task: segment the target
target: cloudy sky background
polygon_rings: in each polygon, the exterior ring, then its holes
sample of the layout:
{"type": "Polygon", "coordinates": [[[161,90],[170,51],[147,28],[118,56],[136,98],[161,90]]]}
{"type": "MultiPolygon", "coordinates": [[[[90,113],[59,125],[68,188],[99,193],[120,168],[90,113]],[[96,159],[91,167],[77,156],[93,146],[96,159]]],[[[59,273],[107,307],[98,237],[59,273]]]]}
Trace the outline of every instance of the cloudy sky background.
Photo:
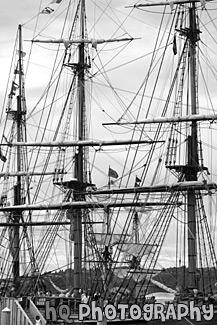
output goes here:
{"type": "MultiPolygon", "coordinates": [[[[8,79],[12,55],[14,48],[14,42],[16,37],[18,25],[24,23],[23,34],[23,50],[27,53],[27,57],[30,49],[31,43],[24,40],[31,40],[37,18],[39,19],[38,24],[38,31],[54,16],[64,11],[68,0],[63,0],[62,5],[50,5],[56,12],[51,15],[38,15],[38,12],[49,5],[49,1],[37,1],[25,0],[23,1],[10,1],[4,2],[0,15],[1,29],[0,44],[1,48],[0,57],[0,66],[2,77],[0,85],[0,101],[2,106],[4,101],[5,91],[8,79]]],[[[45,69],[40,70],[40,65],[43,67],[47,66],[50,68],[52,63],[49,57],[42,51],[43,55],[37,49],[28,69],[34,73],[27,75],[26,84],[27,109],[31,109],[38,99],[37,97],[42,91],[48,80],[50,69],[45,69]]],[[[132,4],[132,1],[100,1],[100,7],[105,8],[106,4],[110,3],[111,7],[109,15],[104,13],[102,16],[101,28],[97,35],[92,29],[91,37],[104,38],[110,38],[111,32],[107,25],[111,14],[112,19],[122,20],[126,19],[130,10],[124,8],[125,5],[132,4]],[[115,9],[113,14],[110,12],[115,9]]],[[[136,82],[133,77],[140,72],[141,68],[139,62],[135,67],[131,62],[128,72],[120,76],[120,72],[114,72],[113,79],[117,88],[125,89],[125,84],[128,90],[131,90],[130,99],[132,96],[133,87],[136,90],[144,77],[142,73],[136,82]]],[[[139,32],[141,25],[147,27],[148,25],[152,29],[157,30],[151,20],[146,25],[138,14],[138,19],[128,19],[124,24],[122,33],[120,32],[117,36],[128,37],[124,30],[129,28],[129,35],[140,38],[141,36],[139,32]]],[[[123,57],[118,60],[115,64],[116,65],[135,60],[135,53],[138,57],[143,55],[145,46],[136,40],[133,46],[128,47],[128,51],[123,53],[123,57]]],[[[55,22],[50,30],[45,32],[48,37],[60,38],[60,32],[58,24],[55,22]]],[[[59,254],[61,250],[56,249],[56,254],[52,259],[51,265],[65,264],[65,260],[62,254],[59,254]]],[[[89,10],[95,1],[91,2],[88,1],[87,9],[88,21],[93,19],[98,20],[97,13],[89,10]]],[[[108,163],[104,168],[103,164],[101,168],[104,173],[104,178],[98,180],[100,185],[104,185],[107,181],[107,177],[108,163]]],[[[120,169],[122,164],[120,160],[120,155],[115,157],[113,164],[117,162],[121,165],[114,168],[120,169]]],[[[113,30],[115,31],[118,23],[114,21],[112,25],[113,30]]],[[[96,138],[102,138],[101,130],[96,138]]],[[[144,28],[144,33],[149,35],[149,31],[144,28]]],[[[104,156],[102,162],[106,161],[104,156]]],[[[102,9],[98,12],[102,14],[102,9]]],[[[104,138],[109,135],[105,134],[104,138]]],[[[114,134],[113,138],[117,137],[114,134]]],[[[62,23],[61,17],[60,22],[62,23]]]]}
{"type": "MultiPolygon", "coordinates": [[[[92,29],[90,37],[94,37],[106,38],[111,36],[111,31],[115,31],[116,19],[122,21],[127,18],[123,25],[123,36],[126,28],[130,36],[142,38],[141,40],[135,41],[128,46],[127,51],[123,51],[123,56],[114,63],[117,66],[129,61],[134,63],[129,64],[126,70],[114,71],[110,76],[116,87],[133,92],[137,90],[143,81],[148,68],[148,64],[150,60],[150,54],[153,47],[160,19],[159,10],[153,9],[154,14],[140,11],[136,11],[130,18],[126,17],[131,10],[123,7],[129,4],[134,4],[134,0],[123,0],[105,1],[101,0],[97,2],[105,9],[105,4],[110,4],[114,11],[110,18],[105,12],[101,18],[100,30],[97,35],[92,29]],[[136,60],[134,59],[147,54],[147,60],[136,60]],[[108,22],[111,17],[113,18],[112,27],[108,27],[108,22]]],[[[9,0],[3,2],[0,13],[0,24],[1,28],[0,43],[1,48],[0,55],[0,69],[1,73],[0,94],[0,102],[2,107],[8,75],[18,24],[25,24],[24,33],[25,31],[24,40],[30,40],[32,36],[36,19],[30,20],[34,17],[37,17],[38,12],[49,5],[49,1],[23,0],[9,0]]],[[[51,60],[45,54],[40,56],[39,51],[36,50],[33,64],[29,66],[33,73],[31,79],[27,75],[27,92],[28,96],[27,101],[30,108],[37,99],[37,95],[41,90],[42,83],[46,84],[48,74],[43,69],[43,78],[39,67],[34,64],[39,60],[40,66],[51,66],[51,60]]],[[[60,37],[57,21],[46,32],[47,37],[60,37]]],[[[92,5],[98,1],[91,1],[87,0],[87,12],[88,22],[94,18],[97,22],[96,12],[90,11],[92,5]]],[[[117,155],[112,162],[114,167],[119,171],[124,160],[125,154],[117,155]]],[[[106,180],[106,174],[108,169],[109,159],[103,167],[104,173],[102,177],[97,179],[97,185],[102,187],[106,180]]],[[[95,129],[95,134],[96,138],[108,138],[111,134],[99,126],[99,130],[95,129]]],[[[38,30],[50,20],[52,16],[48,15],[39,15],[38,30]]],[[[61,5],[51,5],[57,15],[63,11],[69,0],[63,0],[61,5]]],[[[165,252],[167,251],[169,257],[171,254],[170,249],[175,243],[169,240],[165,252]]],[[[125,93],[126,104],[129,103],[133,96],[132,92],[129,94],[125,93]]],[[[24,51],[28,53],[31,43],[29,42],[24,42],[24,51]]],[[[113,111],[112,117],[117,118],[121,116],[121,111],[113,111]]],[[[103,115],[101,111],[96,118],[96,126],[101,120],[103,115]]],[[[210,28],[209,18],[204,11],[205,22],[210,28]]],[[[119,134],[112,134],[112,138],[127,136],[121,133],[119,134]]],[[[213,87],[212,78],[210,74],[209,82],[211,89],[213,87]]],[[[173,62],[168,60],[168,64],[165,69],[165,75],[167,72],[167,67],[173,62]]],[[[165,262],[169,261],[166,252],[164,256],[165,262]]],[[[164,33],[166,26],[166,22],[162,29],[162,34],[164,33]]],[[[215,28],[211,25],[213,32],[215,32],[215,28]]],[[[208,40],[203,36],[203,41],[208,40]]],[[[109,50],[104,56],[109,55],[109,50]]],[[[109,102],[104,102],[105,107],[109,102]]],[[[58,22],[62,22],[60,16],[58,22]]],[[[213,60],[217,59],[213,54],[213,60]]],[[[168,8],[168,19],[170,12],[168,8]]],[[[172,46],[171,48],[171,58],[172,56],[172,46]]],[[[207,102],[204,97],[203,102],[207,102]]],[[[118,35],[121,36],[121,31],[118,35]]]]}
{"type": "MultiPolygon", "coordinates": [[[[24,24],[24,30],[25,34],[24,39],[31,39],[36,20],[38,17],[38,30],[51,19],[52,21],[51,15],[38,15],[39,12],[47,6],[52,7],[58,15],[65,11],[66,6],[69,2],[69,0],[63,0],[61,5],[53,4],[50,5],[50,2],[45,0],[37,1],[30,0],[16,1],[10,0],[3,3],[0,14],[1,22],[1,32],[0,41],[1,47],[0,60],[1,74],[3,78],[0,87],[1,95],[0,97],[2,102],[2,94],[4,93],[5,85],[8,75],[8,71],[10,67],[10,62],[13,51],[14,43],[18,26],[20,24],[24,24]]],[[[133,37],[144,37],[144,34],[148,36],[149,34],[148,45],[146,42],[146,48],[152,42],[150,31],[157,30],[157,28],[154,22],[159,20],[153,15],[148,15],[144,21],[144,14],[137,12],[134,19],[127,19],[123,26],[126,28],[133,37]],[[145,26],[144,27],[141,34],[141,26],[145,26]]],[[[124,1],[120,0],[114,1],[99,1],[99,8],[105,8],[107,4],[110,4],[110,8],[114,8],[114,17],[120,15],[120,20],[121,20],[130,13],[131,9],[123,8],[127,5],[133,4],[135,3],[131,0],[124,1]]],[[[106,38],[111,36],[111,31],[107,28],[106,24],[109,18],[106,14],[102,14],[101,20],[104,21],[104,29],[99,31],[99,35],[106,38]]],[[[87,1],[87,7],[88,19],[96,19],[95,14],[91,9],[93,5],[96,1],[87,1]]],[[[52,26],[52,32],[51,37],[55,37],[55,30],[56,32],[56,37],[60,37],[60,31],[56,25],[52,26]]],[[[134,43],[135,54],[138,53],[138,49],[142,47],[142,43],[140,42],[134,43]]],[[[29,44],[24,41],[24,49],[29,48],[29,44]]],[[[92,37],[95,35],[92,29],[92,37]]]]}

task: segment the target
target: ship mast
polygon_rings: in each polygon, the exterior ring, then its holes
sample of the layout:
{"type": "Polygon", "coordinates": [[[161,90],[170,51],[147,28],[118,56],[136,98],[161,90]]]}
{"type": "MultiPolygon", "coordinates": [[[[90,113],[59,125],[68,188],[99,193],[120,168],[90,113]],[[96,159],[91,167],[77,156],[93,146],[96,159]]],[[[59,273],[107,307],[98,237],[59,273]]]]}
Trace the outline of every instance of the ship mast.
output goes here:
{"type": "MultiPolygon", "coordinates": [[[[79,46],[79,53],[78,68],[77,72],[78,76],[78,140],[80,141],[85,140],[85,129],[84,125],[85,111],[85,87],[84,82],[85,76],[84,72],[85,66],[85,45],[82,41],[79,46]]],[[[77,212],[74,216],[74,290],[78,291],[81,287],[82,279],[82,210],[77,210],[77,212]]],[[[76,156],[75,171],[78,183],[78,188],[82,193],[84,181],[84,149],[82,145],[78,149],[78,153],[76,156]]],[[[85,23],[85,0],[81,0],[81,5],[80,28],[81,39],[84,39],[85,29],[84,25],[85,23]]],[[[84,199],[82,195],[80,195],[75,197],[77,201],[84,199]]]]}
{"type": "MultiPolygon", "coordinates": [[[[187,146],[187,159],[185,165],[168,165],[167,168],[181,172],[180,180],[184,180],[188,183],[198,181],[198,172],[202,169],[206,169],[202,166],[199,166],[198,151],[198,142],[197,121],[201,119],[199,116],[197,111],[198,107],[198,92],[196,58],[196,51],[197,43],[199,40],[199,33],[200,33],[196,19],[196,2],[199,0],[179,0],[172,3],[178,5],[189,4],[188,12],[189,14],[189,26],[186,28],[175,29],[180,33],[180,35],[185,37],[188,43],[188,49],[189,71],[190,75],[189,78],[190,86],[189,93],[191,112],[187,112],[190,114],[190,118],[186,115],[182,120],[191,122],[189,133],[186,140],[187,146]]],[[[198,289],[197,266],[197,240],[196,217],[196,200],[197,190],[194,188],[187,188],[186,199],[187,210],[188,242],[188,289],[198,289]]],[[[132,7],[140,7],[170,5],[170,3],[166,1],[162,1],[154,4],[151,3],[147,4],[139,4],[132,7]]],[[[156,119],[155,123],[168,123],[167,118],[162,118],[156,119]]],[[[147,119],[147,123],[148,123],[152,122],[147,119]]],[[[178,117],[176,122],[180,122],[178,117]]],[[[176,121],[176,115],[174,119],[176,121]]],[[[146,123],[145,121],[140,123],[146,123]]]]}
{"type": "MultiPolygon", "coordinates": [[[[191,290],[198,287],[197,279],[196,277],[197,259],[196,244],[197,246],[196,237],[196,194],[194,189],[188,189],[187,194],[188,237],[188,265],[189,281],[188,285],[191,290]]],[[[191,114],[194,115],[197,113],[197,102],[196,59],[196,44],[199,38],[198,37],[199,32],[197,28],[196,19],[196,12],[195,3],[193,3],[189,9],[189,32],[188,36],[189,40],[189,56],[190,76],[191,98],[191,114]]],[[[198,166],[198,155],[197,132],[197,122],[192,120],[191,127],[191,133],[188,137],[187,145],[188,153],[188,160],[187,165],[185,171],[185,175],[186,181],[197,181],[198,166]]]]}
{"type": "MultiPolygon", "coordinates": [[[[125,141],[99,141],[95,142],[86,140],[86,116],[85,93],[85,71],[90,68],[90,64],[86,56],[86,48],[88,44],[92,44],[92,48],[96,49],[98,44],[132,41],[133,37],[129,37],[110,39],[88,39],[86,32],[86,25],[85,0],[80,0],[78,3],[75,22],[79,16],[80,25],[79,38],[75,37],[71,34],[68,40],[62,38],[60,39],[39,40],[35,39],[31,42],[51,43],[64,44],[67,50],[73,44],[78,44],[78,58],[77,63],[65,63],[64,65],[72,68],[77,78],[77,107],[78,109],[76,118],[77,136],[76,141],[69,142],[61,141],[59,145],[61,151],[61,147],[76,146],[77,150],[74,156],[74,180],[69,182],[67,181],[63,181],[63,174],[61,171],[65,170],[63,165],[55,170],[54,184],[69,189],[70,199],[75,202],[67,202],[68,206],[71,210],[68,216],[71,221],[72,226],[70,230],[70,236],[74,243],[74,282],[73,286],[75,295],[77,295],[78,290],[82,288],[82,252],[83,248],[82,237],[82,218],[84,219],[85,210],[88,209],[87,202],[85,202],[85,196],[86,188],[93,185],[87,183],[87,171],[85,155],[88,146],[99,145],[100,147],[103,145],[118,145],[126,143],[125,141]],[[59,180],[59,174],[61,174],[60,181],[59,180]],[[72,207],[74,203],[76,206],[72,207]]],[[[39,146],[47,146],[51,147],[58,145],[55,141],[52,143],[38,143],[39,146]]],[[[32,144],[17,141],[16,147],[22,144],[23,148],[32,144]]],[[[131,140],[126,142],[129,143],[135,143],[136,140],[131,140]]],[[[61,165],[64,160],[61,153],[61,165]]],[[[67,124],[70,120],[70,117],[67,118],[67,124]]],[[[68,124],[66,130],[68,133],[68,124]]],[[[17,207],[12,208],[17,210],[17,207]]]]}
{"type": "MultiPolygon", "coordinates": [[[[13,222],[18,224],[13,226],[13,275],[14,281],[15,291],[16,293],[19,281],[20,271],[20,248],[19,250],[20,244],[19,223],[22,216],[22,211],[13,212],[12,217],[13,222]]],[[[22,141],[22,134],[21,136],[22,128],[22,70],[23,72],[22,65],[22,58],[23,54],[22,49],[22,32],[20,24],[18,29],[19,37],[19,57],[18,62],[19,84],[19,94],[17,97],[17,111],[16,115],[17,135],[17,142],[22,141]]],[[[22,204],[21,199],[21,177],[19,174],[17,177],[17,182],[14,188],[14,205],[18,205],[22,204]]],[[[19,149],[17,146],[17,172],[21,172],[21,146],[19,149]]]]}

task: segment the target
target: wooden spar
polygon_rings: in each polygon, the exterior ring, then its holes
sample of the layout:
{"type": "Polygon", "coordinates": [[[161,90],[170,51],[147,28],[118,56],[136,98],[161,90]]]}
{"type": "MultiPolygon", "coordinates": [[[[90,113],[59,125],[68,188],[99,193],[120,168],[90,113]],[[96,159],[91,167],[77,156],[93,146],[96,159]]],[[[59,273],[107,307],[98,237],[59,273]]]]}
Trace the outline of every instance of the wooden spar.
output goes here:
{"type": "MultiPolygon", "coordinates": [[[[164,1],[152,3],[143,4],[139,4],[131,6],[125,6],[125,8],[132,8],[147,7],[158,6],[167,5],[171,6],[173,4],[182,4],[191,3],[202,2],[199,0],[179,0],[181,1],[177,0],[179,1],[164,1]]],[[[208,0],[205,2],[210,2],[214,0],[208,0]]]]}
{"type": "MultiPolygon", "coordinates": [[[[46,176],[51,175],[55,175],[55,172],[43,172],[45,173],[39,172],[35,172],[31,171],[29,172],[25,172],[19,171],[21,172],[0,172],[0,178],[3,177],[9,177],[24,176],[28,176],[26,177],[33,176],[42,176],[42,175],[46,176]]],[[[66,172],[63,172],[63,174],[66,174],[66,172]]]]}
{"type": "MultiPolygon", "coordinates": [[[[94,202],[77,201],[75,202],[65,202],[61,204],[45,204],[31,205],[9,206],[0,208],[0,211],[7,212],[7,211],[24,210],[46,210],[67,209],[71,208],[78,209],[88,208],[91,209],[110,207],[116,207],[139,206],[149,206],[172,205],[167,202],[132,202],[134,201],[119,203],[113,203],[105,204],[94,202]]],[[[148,193],[166,192],[179,191],[186,191],[190,189],[199,190],[206,190],[208,191],[213,190],[217,190],[217,183],[208,183],[195,181],[187,182],[181,182],[169,185],[162,185],[141,187],[123,188],[116,189],[98,190],[91,193],[95,195],[110,194],[125,194],[148,193]]],[[[178,202],[177,205],[181,205],[181,202],[178,202]]],[[[89,192],[86,194],[90,194],[89,192]]]]}
{"type": "MultiPolygon", "coordinates": [[[[0,227],[11,226],[30,226],[30,227],[34,226],[45,226],[50,225],[48,226],[61,225],[71,225],[71,222],[67,221],[56,221],[52,222],[42,221],[35,222],[31,221],[32,222],[22,222],[18,223],[8,222],[2,222],[0,223],[0,227]]],[[[82,222],[82,224],[101,224],[104,222],[82,222]]]]}
{"type": "Polygon", "coordinates": [[[166,142],[162,140],[160,141],[155,141],[149,140],[151,141],[143,140],[114,140],[110,141],[105,140],[101,141],[90,140],[82,140],[78,141],[66,141],[62,142],[60,141],[40,142],[16,142],[4,144],[1,144],[1,146],[12,146],[35,147],[39,147],[37,146],[44,147],[67,147],[72,146],[70,147],[78,146],[76,147],[91,146],[100,146],[98,147],[105,146],[118,145],[139,144],[149,144],[158,143],[162,143],[166,142]]]}
{"type": "Polygon", "coordinates": [[[192,115],[173,117],[161,117],[149,119],[147,119],[139,121],[119,122],[111,122],[101,124],[103,125],[126,125],[133,124],[131,125],[144,124],[163,123],[172,123],[181,122],[200,121],[208,121],[212,122],[216,120],[217,120],[217,114],[207,114],[209,115],[202,114],[204,115],[194,114],[196,115],[192,115]]]}
{"type": "Polygon", "coordinates": [[[136,40],[141,38],[129,38],[111,39],[85,39],[85,38],[70,40],[71,39],[66,39],[60,38],[62,39],[50,39],[46,40],[40,39],[42,40],[36,39],[31,41],[33,42],[48,43],[55,43],[59,44],[63,43],[65,46],[69,46],[71,44],[92,44],[93,47],[96,47],[96,45],[106,43],[118,42],[127,41],[131,41],[136,40]]]}
{"type": "Polygon", "coordinates": [[[183,203],[179,202],[175,203],[167,202],[136,202],[130,201],[110,203],[87,202],[85,201],[77,201],[73,202],[64,202],[61,204],[54,204],[56,203],[50,204],[27,204],[16,206],[18,205],[2,207],[0,208],[0,212],[18,211],[35,210],[55,210],[59,209],[62,210],[73,209],[77,210],[86,209],[97,209],[101,208],[105,209],[105,207],[109,207],[113,208],[118,207],[125,207],[132,206],[130,207],[160,206],[169,205],[167,206],[173,205],[177,205],[179,206],[183,203]]]}
{"type": "MultiPolygon", "coordinates": [[[[113,194],[124,194],[151,193],[163,192],[182,191],[186,191],[191,188],[192,190],[192,188],[196,190],[206,190],[208,191],[213,190],[217,190],[217,184],[215,183],[209,183],[197,181],[193,181],[189,182],[185,181],[187,182],[178,182],[170,185],[166,185],[162,184],[163,185],[149,186],[136,187],[126,188],[109,189],[101,190],[97,190],[93,192],[92,193],[92,194],[97,195],[108,194],[112,195],[113,194]]],[[[90,192],[89,192],[85,194],[90,194],[90,192]]]]}

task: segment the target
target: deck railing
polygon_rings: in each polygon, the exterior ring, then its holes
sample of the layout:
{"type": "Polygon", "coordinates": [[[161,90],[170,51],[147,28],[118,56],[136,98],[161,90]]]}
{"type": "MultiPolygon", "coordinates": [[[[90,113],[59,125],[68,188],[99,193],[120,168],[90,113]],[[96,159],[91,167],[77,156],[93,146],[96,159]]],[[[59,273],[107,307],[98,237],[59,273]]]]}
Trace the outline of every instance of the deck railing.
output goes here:
{"type": "Polygon", "coordinates": [[[30,313],[34,318],[35,320],[37,315],[38,316],[39,316],[41,320],[41,325],[46,325],[46,323],[47,323],[40,310],[35,306],[34,302],[30,299],[29,300],[29,309],[30,313]]]}
{"type": "MultiPolygon", "coordinates": [[[[10,325],[34,325],[30,319],[29,318],[25,311],[22,307],[17,299],[13,298],[9,298],[3,297],[1,300],[0,304],[1,312],[4,308],[8,307],[9,308],[11,312],[10,317],[10,325]]],[[[0,323],[1,325],[1,321],[0,319],[0,323]]]]}

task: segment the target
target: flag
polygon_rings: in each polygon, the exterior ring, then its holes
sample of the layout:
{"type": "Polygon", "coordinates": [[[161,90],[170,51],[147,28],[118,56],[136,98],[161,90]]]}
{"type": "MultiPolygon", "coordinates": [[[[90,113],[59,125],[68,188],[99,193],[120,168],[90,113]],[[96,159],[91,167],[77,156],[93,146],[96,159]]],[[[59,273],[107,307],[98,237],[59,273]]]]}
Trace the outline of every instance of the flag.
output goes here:
{"type": "Polygon", "coordinates": [[[1,161],[6,162],[7,159],[6,158],[2,153],[1,148],[0,149],[0,160],[3,160],[1,161]]]}
{"type": "Polygon", "coordinates": [[[203,10],[205,8],[206,0],[200,0],[202,8],[203,10]]]}
{"type": "Polygon", "coordinates": [[[114,178],[118,178],[118,173],[116,171],[109,167],[108,176],[114,178]]]}
{"type": "Polygon", "coordinates": [[[50,4],[58,4],[62,2],[62,0],[53,0],[53,2],[52,0],[50,4]]]}
{"type": "Polygon", "coordinates": [[[18,50],[16,52],[18,56],[20,53],[22,58],[26,56],[26,52],[18,50]]]}
{"type": "Polygon", "coordinates": [[[138,187],[140,185],[141,181],[141,179],[136,176],[135,183],[135,187],[138,187]]]}
{"type": "Polygon", "coordinates": [[[12,95],[12,96],[15,95],[16,91],[19,87],[18,84],[13,81],[12,84],[11,91],[9,95],[9,96],[12,95]]]}
{"type": "Polygon", "coordinates": [[[41,14],[50,14],[55,10],[49,7],[45,7],[41,12],[41,14]]]}
{"type": "Polygon", "coordinates": [[[14,74],[19,74],[24,75],[23,71],[21,69],[21,74],[18,68],[17,67],[14,71],[14,74]]]}
{"type": "Polygon", "coordinates": [[[108,186],[115,184],[113,183],[115,182],[111,180],[108,182],[108,186]]]}
{"type": "Polygon", "coordinates": [[[172,12],[174,6],[174,2],[172,1],[169,2],[169,4],[172,12]]]}
{"type": "Polygon", "coordinates": [[[12,90],[15,91],[19,88],[19,85],[13,81],[12,84],[12,90]]]}
{"type": "Polygon", "coordinates": [[[177,49],[176,40],[176,36],[174,36],[173,43],[173,52],[175,56],[177,53],[177,49]]]}
{"type": "Polygon", "coordinates": [[[6,136],[3,134],[3,138],[5,139],[6,143],[10,143],[9,142],[6,136]]]}

